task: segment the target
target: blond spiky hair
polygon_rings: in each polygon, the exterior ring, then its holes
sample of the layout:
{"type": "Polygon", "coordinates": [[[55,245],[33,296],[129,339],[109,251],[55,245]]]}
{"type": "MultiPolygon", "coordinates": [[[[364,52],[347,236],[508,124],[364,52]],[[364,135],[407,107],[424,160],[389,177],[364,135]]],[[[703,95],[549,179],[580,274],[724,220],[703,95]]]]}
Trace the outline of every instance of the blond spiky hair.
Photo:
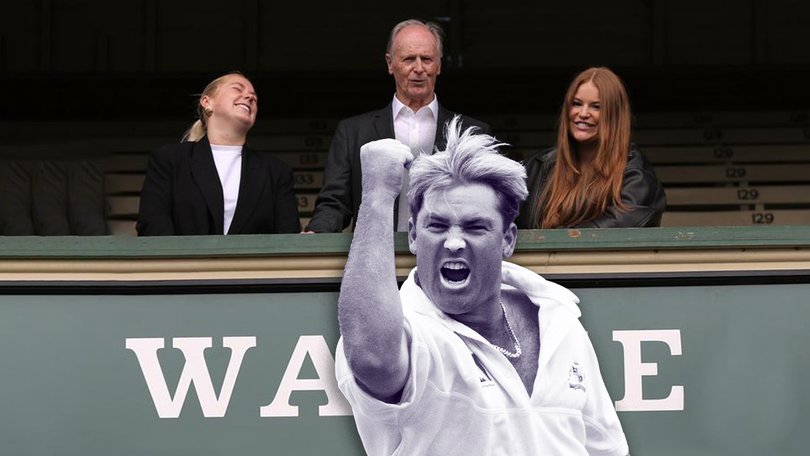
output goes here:
{"type": "Polygon", "coordinates": [[[432,155],[421,154],[413,162],[410,169],[410,179],[408,195],[411,213],[415,219],[422,206],[426,192],[430,190],[450,187],[457,184],[480,183],[490,186],[498,196],[499,206],[505,229],[513,222],[517,215],[522,201],[528,196],[525,167],[499,153],[498,147],[506,145],[490,135],[477,133],[477,127],[471,127],[462,131],[460,116],[455,116],[446,126],[447,145],[445,151],[438,151],[432,155]]]}

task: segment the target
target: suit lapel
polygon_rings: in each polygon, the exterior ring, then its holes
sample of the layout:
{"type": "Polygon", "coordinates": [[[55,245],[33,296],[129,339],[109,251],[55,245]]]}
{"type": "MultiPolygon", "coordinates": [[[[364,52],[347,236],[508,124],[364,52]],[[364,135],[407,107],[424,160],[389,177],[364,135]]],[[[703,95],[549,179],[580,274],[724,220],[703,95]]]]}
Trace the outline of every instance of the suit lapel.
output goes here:
{"type": "Polygon", "coordinates": [[[378,139],[395,138],[392,108],[390,104],[388,106],[376,112],[373,119],[373,126],[378,137],[378,139]]]}
{"type": "Polygon", "coordinates": [[[266,181],[261,164],[261,158],[257,152],[250,151],[245,145],[242,154],[242,162],[239,192],[236,209],[234,215],[228,234],[241,234],[250,217],[254,212],[266,185],[266,181]]]}
{"type": "MultiPolygon", "coordinates": [[[[393,110],[392,105],[390,102],[385,108],[381,109],[374,114],[372,121],[373,127],[378,139],[396,138],[393,120],[393,110]]],[[[395,229],[396,229],[398,216],[398,204],[399,200],[398,197],[395,201],[393,212],[395,229]]],[[[359,161],[359,149],[358,151],[358,163],[359,161]]]]}
{"type": "Polygon", "coordinates": [[[204,137],[198,142],[192,144],[192,173],[194,180],[205,200],[208,210],[211,215],[214,228],[213,232],[218,234],[223,233],[224,204],[223,199],[223,193],[220,180],[217,173],[210,145],[207,138],[204,137]]]}
{"type": "Polygon", "coordinates": [[[446,146],[446,138],[445,133],[446,125],[451,119],[455,114],[455,113],[446,109],[440,104],[439,107],[437,119],[437,128],[434,141],[434,146],[440,150],[444,150],[446,146]]]}

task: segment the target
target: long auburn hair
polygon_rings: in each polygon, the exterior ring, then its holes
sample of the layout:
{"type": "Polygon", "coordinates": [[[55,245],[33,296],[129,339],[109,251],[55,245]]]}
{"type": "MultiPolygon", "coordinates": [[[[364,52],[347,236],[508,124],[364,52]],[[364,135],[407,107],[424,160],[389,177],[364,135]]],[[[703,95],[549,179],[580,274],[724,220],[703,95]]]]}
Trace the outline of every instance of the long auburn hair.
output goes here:
{"type": "Polygon", "coordinates": [[[624,171],[630,146],[631,114],[628,94],[621,79],[607,67],[593,67],[579,73],[570,84],[564,99],[559,120],[556,148],[557,152],[556,165],[543,189],[534,211],[538,218],[537,225],[541,228],[569,227],[587,222],[603,214],[612,203],[619,211],[626,210],[620,196],[624,171]],[[583,169],[578,169],[575,157],[577,146],[571,135],[569,117],[575,94],[578,88],[585,82],[592,82],[598,90],[600,103],[597,142],[597,152],[591,164],[583,169]]]}

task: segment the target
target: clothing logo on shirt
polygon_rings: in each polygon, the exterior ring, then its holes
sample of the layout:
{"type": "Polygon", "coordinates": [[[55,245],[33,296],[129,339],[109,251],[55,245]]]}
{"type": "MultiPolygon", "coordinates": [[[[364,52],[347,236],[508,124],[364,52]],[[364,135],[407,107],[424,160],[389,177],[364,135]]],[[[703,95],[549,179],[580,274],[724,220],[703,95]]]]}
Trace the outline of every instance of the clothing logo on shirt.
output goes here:
{"type": "Polygon", "coordinates": [[[571,367],[569,371],[569,387],[576,390],[586,391],[584,384],[584,374],[578,362],[574,362],[571,367]]]}
{"type": "Polygon", "coordinates": [[[479,381],[482,388],[496,385],[495,383],[479,358],[474,354],[472,355],[473,360],[479,370],[479,381]]]}

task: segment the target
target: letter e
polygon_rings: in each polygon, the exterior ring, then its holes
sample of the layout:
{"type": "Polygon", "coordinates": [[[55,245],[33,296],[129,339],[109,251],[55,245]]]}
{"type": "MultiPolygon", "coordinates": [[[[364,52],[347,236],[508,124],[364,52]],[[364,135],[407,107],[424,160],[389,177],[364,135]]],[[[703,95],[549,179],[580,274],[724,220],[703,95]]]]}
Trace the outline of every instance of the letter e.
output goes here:
{"type": "Polygon", "coordinates": [[[641,361],[641,343],[645,341],[659,341],[667,344],[673,356],[681,356],[681,343],[680,330],[630,330],[620,331],[613,331],[613,340],[622,343],[624,355],[624,369],[625,391],[624,397],[615,403],[616,411],[677,411],[684,410],[684,388],[680,385],[672,386],[670,393],[667,397],[660,399],[643,399],[642,382],[642,376],[656,376],[658,372],[657,363],[645,363],[641,361]]]}

